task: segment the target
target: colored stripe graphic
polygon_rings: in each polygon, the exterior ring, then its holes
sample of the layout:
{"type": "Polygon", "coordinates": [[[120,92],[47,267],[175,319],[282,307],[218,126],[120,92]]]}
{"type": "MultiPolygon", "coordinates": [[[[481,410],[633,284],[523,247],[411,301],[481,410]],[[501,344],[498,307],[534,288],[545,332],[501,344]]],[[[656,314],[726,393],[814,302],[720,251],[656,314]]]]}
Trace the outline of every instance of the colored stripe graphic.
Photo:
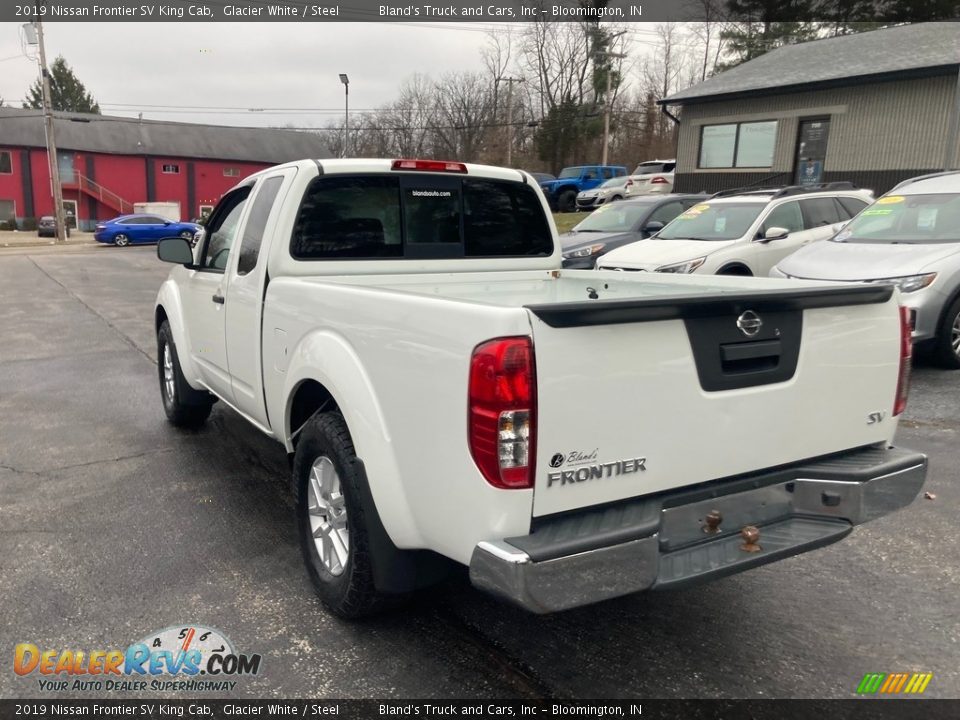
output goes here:
{"type": "Polygon", "coordinates": [[[858,694],[920,694],[924,692],[933,677],[933,673],[866,673],[858,686],[856,692],[858,694]]]}

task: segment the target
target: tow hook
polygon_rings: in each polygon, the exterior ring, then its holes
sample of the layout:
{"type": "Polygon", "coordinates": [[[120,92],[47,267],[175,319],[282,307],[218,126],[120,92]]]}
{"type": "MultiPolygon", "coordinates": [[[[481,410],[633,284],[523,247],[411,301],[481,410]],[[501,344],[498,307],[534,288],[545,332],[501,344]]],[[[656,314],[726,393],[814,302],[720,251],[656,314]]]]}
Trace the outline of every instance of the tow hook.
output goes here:
{"type": "Polygon", "coordinates": [[[758,528],[754,526],[745,526],[739,531],[744,542],[739,548],[743,551],[751,553],[762,551],[762,547],[758,543],[760,536],[760,532],[758,528]]]}

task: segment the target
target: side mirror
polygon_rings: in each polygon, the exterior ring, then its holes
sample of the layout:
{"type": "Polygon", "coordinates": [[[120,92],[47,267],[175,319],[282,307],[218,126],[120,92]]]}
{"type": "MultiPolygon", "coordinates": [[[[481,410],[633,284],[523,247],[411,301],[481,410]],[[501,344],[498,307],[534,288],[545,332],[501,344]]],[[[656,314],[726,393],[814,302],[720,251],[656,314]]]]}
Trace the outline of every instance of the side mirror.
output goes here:
{"type": "Polygon", "coordinates": [[[660,231],[665,226],[663,222],[657,221],[651,221],[644,226],[643,230],[650,235],[660,231]]]}
{"type": "Polygon", "coordinates": [[[188,266],[192,266],[194,262],[193,254],[190,242],[187,239],[179,237],[172,237],[159,240],[157,247],[157,255],[160,260],[166,262],[188,266]]]}
{"type": "Polygon", "coordinates": [[[771,227],[766,230],[763,236],[763,240],[768,242],[773,240],[784,239],[789,235],[789,230],[784,227],[771,227]]]}

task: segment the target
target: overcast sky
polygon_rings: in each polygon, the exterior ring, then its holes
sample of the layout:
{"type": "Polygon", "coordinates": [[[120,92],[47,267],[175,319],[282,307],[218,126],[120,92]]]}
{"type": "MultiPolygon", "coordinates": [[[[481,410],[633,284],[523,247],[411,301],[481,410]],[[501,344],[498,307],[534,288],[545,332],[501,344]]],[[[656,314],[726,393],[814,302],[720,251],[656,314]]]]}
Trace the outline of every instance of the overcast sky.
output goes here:
{"type": "MultiPolygon", "coordinates": [[[[107,114],[136,116],[137,109],[120,110],[119,104],[141,106],[145,118],[241,125],[274,125],[319,126],[342,116],[344,93],[337,74],[344,72],[350,76],[350,108],[372,108],[395,99],[399,83],[414,73],[436,74],[482,68],[481,50],[488,38],[476,25],[413,26],[390,23],[178,23],[55,23],[44,23],[48,63],[61,53],[107,114]],[[336,112],[279,115],[255,112],[199,112],[191,114],[161,112],[147,105],[261,108],[291,107],[328,108],[336,112]]],[[[6,104],[19,107],[37,73],[37,65],[21,56],[20,24],[0,22],[0,96],[6,104]]]]}

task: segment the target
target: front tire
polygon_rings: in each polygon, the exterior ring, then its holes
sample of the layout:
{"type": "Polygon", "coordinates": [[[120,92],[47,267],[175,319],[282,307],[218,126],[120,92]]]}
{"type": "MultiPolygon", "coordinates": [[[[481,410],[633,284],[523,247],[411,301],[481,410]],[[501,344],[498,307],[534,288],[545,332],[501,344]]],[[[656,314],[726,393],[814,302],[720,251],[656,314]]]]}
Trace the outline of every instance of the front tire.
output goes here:
{"type": "Polygon", "coordinates": [[[297,496],[298,528],[302,552],[309,576],[323,604],[334,614],[345,619],[354,619],[372,614],[389,604],[390,597],[378,592],[374,583],[370,541],[359,488],[361,480],[357,467],[355,451],[345,422],[339,413],[330,412],[314,415],[303,428],[295,453],[293,472],[297,496]]]}
{"type": "Polygon", "coordinates": [[[934,352],[934,359],[941,367],[949,369],[960,369],[960,296],[952,302],[944,315],[935,341],[934,352]]]}
{"type": "Polygon", "coordinates": [[[158,367],[161,395],[166,416],[174,426],[188,428],[196,428],[202,425],[210,415],[214,401],[213,397],[208,393],[191,388],[183,376],[172,334],[168,321],[164,320],[159,328],[157,337],[158,345],[158,367]]]}
{"type": "Polygon", "coordinates": [[[557,207],[559,212],[569,213],[575,211],[576,207],[576,191],[572,190],[566,190],[559,195],[557,199],[557,207]]]}

